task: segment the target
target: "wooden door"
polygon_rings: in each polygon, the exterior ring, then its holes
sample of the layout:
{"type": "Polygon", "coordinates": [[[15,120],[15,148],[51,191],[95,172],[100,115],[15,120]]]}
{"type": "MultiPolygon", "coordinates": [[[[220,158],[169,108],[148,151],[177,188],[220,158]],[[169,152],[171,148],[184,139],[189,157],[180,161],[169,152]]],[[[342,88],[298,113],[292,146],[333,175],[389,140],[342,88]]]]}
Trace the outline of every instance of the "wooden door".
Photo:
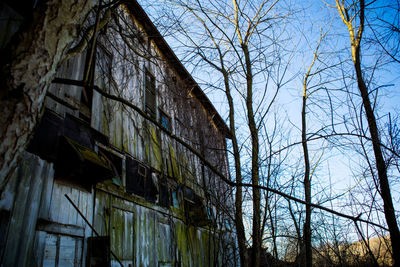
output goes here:
{"type": "MultiPolygon", "coordinates": [[[[112,207],[110,234],[111,250],[117,255],[118,259],[122,262],[124,266],[134,266],[134,213],[130,211],[124,210],[114,207],[112,207]]],[[[115,257],[111,256],[111,266],[120,266],[118,262],[115,257]]]]}

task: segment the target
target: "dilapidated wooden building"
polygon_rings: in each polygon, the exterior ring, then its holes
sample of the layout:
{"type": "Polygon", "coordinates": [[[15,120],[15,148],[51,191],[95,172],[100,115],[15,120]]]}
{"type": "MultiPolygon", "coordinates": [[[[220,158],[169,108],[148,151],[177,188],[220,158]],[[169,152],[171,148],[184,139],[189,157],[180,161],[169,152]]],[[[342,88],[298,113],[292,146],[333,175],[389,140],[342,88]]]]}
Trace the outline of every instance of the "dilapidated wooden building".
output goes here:
{"type": "MultiPolygon", "coordinates": [[[[79,37],[66,55],[46,96],[44,113],[23,159],[8,184],[0,201],[0,266],[237,266],[237,260],[231,215],[233,206],[231,189],[204,163],[203,158],[210,162],[228,178],[229,174],[226,150],[226,140],[229,136],[229,129],[198,85],[180,62],[137,2],[132,0],[122,3],[105,2],[88,16],[79,37]]],[[[11,23],[2,23],[2,29],[12,31],[19,13],[18,7],[2,3],[1,16],[11,23]]]]}

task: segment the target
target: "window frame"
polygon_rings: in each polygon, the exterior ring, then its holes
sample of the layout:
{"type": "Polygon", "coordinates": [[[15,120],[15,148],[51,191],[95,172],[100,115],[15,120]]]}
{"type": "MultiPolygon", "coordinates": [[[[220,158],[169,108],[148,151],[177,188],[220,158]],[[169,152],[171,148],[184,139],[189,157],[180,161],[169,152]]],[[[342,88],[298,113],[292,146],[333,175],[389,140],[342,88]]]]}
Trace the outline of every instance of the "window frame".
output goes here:
{"type": "Polygon", "coordinates": [[[166,130],[170,132],[172,132],[172,120],[171,116],[167,115],[162,109],[159,109],[159,122],[162,127],[166,130]],[[163,119],[163,118],[167,119],[166,125],[164,124],[163,119]]]}
{"type": "Polygon", "coordinates": [[[156,80],[154,75],[146,66],[144,73],[144,106],[145,112],[155,119],[157,115],[157,99],[156,80]]]}

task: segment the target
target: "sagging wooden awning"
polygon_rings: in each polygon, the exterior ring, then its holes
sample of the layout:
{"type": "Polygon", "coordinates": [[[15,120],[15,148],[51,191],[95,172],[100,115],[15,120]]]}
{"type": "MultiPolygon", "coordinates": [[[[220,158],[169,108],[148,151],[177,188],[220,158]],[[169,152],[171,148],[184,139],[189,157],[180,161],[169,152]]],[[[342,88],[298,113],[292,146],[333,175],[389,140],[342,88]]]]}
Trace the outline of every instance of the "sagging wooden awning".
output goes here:
{"type": "Polygon", "coordinates": [[[112,178],[117,175],[108,162],[110,161],[98,155],[96,152],[89,148],[66,136],[60,136],[60,143],[58,147],[58,153],[55,168],[56,171],[55,176],[78,184],[88,189],[93,185],[104,180],[112,178]]]}

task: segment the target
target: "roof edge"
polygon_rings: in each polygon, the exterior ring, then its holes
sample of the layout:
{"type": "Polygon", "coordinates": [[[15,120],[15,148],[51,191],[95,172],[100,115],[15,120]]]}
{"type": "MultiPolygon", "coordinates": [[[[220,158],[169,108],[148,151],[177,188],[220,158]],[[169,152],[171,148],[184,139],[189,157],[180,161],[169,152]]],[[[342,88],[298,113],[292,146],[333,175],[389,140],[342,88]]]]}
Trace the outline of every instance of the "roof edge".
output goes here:
{"type": "Polygon", "coordinates": [[[122,3],[126,5],[129,11],[142,25],[149,37],[155,41],[158,47],[164,54],[164,55],[168,60],[174,67],[176,71],[193,89],[192,91],[197,99],[199,100],[218,129],[223,133],[225,137],[231,139],[232,137],[230,129],[215,108],[209,99],[192,76],[188,71],[183,65],[161,34],[155,26],[147,14],[137,1],[138,0],[126,0],[122,3]]]}

